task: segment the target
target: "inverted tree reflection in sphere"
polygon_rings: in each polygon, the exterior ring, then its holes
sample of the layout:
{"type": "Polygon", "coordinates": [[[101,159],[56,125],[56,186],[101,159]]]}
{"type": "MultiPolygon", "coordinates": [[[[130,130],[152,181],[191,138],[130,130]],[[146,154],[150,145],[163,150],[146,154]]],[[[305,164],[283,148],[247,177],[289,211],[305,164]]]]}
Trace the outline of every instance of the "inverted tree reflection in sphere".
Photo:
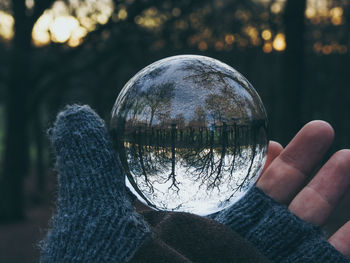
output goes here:
{"type": "Polygon", "coordinates": [[[172,211],[183,211],[203,215],[214,213],[228,207],[244,195],[257,179],[265,160],[267,145],[266,127],[267,119],[264,107],[258,95],[250,83],[237,71],[225,64],[214,59],[202,56],[184,55],[163,59],[148,66],[135,75],[125,86],[118,97],[112,111],[111,129],[120,158],[126,173],[126,184],[143,202],[156,209],[172,211]]]}

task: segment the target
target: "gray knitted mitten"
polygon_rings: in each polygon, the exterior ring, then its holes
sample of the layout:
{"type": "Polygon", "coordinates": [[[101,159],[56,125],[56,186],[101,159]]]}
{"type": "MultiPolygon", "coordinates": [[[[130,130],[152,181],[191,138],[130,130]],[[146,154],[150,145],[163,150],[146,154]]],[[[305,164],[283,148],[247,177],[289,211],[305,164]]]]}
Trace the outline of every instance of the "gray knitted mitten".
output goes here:
{"type": "Polygon", "coordinates": [[[150,231],[143,219],[133,211],[131,204],[127,198],[125,186],[119,160],[113,150],[106,131],[104,123],[88,106],[69,106],[59,114],[53,128],[48,132],[57,158],[58,182],[58,190],[57,213],[52,220],[52,229],[48,233],[46,238],[41,244],[41,262],[110,262],[124,262],[132,257],[144,240],[150,235],[150,231]]]}
{"type": "Polygon", "coordinates": [[[320,228],[304,221],[300,219],[289,211],[287,207],[278,203],[266,195],[259,189],[254,187],[239,201],[231,207],[212,216],[217,221],[230,227],[244,238],[256,246],[260,252],[273,262],[279,263],[296,262],[307,263],[311,262],[324,263],[328,262],[337,263],[350,262],[347,258],[340,253],[328,242],[320,228]]]}

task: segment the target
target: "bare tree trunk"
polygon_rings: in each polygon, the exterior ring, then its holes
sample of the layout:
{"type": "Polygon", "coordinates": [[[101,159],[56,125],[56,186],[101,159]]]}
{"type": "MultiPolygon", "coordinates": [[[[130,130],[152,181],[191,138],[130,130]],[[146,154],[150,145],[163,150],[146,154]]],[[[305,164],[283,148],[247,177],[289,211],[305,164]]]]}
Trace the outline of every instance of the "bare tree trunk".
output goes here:
{"type": "Polygon", "coordinates": [[[285,80],[284,85],[281,89],[281,93],[278,97],[280,101],[278,104],[279,116],[277,125],[281,131],[281,137],[277,138],[283,143],[287,143],[296,132],[298,131],[302,124],[302,111],[303,93],[304,71],[304,33],[305,29],[304,14],[306,6],[306,0],[287,0],[284,16],[285,31],[287,47],[285,54],[284,68],[285,74],[285,80]]]}
{"type": "Polygon", "coordinates": [[[35,142],[36,154],[36,163],[35,167],[36,175],[36,188],[38,195],[39,202],[43,201],[45,190],[45,175],[46,167],[44,157],[44,134],[42,122],[42,116],[40,112],[40,108],[36,106],[36,111],[33,116],[33,138],[35,142]]]}
{"type": "Polygon", "coordinates": [[[5,145],[4,168],[3,175],[1,179],[0,198],[0,221],[4,221],[17,220],[23,218],[24,214],[23,209],[23,177],[28,173],[28,161],[29,157],[28,146],[28,127],[27,104],[27,96],[31,87],[29,79],[28,71],[30,63],[31,39],[31,29],[28,24],[25,13],[26,9],[24,0],[17,0],[13,2],[13,11],[15,19],[15,36],[13,40],[12,58],[10,78],[5,101],[6,108],[5,117],[5,145]]]}
{"type": "Polygon", "coordinates": [[[28,13],[26,7],[25,0],[12,0],[12,6],[13,16],[15,21],[14,28],[15,34],[12,43],[10,71],[10,75],[9,82],[7,86],[5,104],[5,137],[4,168],[3,173],[0,179],[0,222],[17,220],[24,217],[23,192],[23,177],[28,173],[29,155],[29,150],[28,131],[30,114],[28,104],[28,95],[33,93],[34,88],[34,83],[29,73],[30,69],[33,50],[31,44],[31,36],[33,25],[45,10],[51,6],[54,0],[45,0],[35,1],[33,12],[28,13]]]}

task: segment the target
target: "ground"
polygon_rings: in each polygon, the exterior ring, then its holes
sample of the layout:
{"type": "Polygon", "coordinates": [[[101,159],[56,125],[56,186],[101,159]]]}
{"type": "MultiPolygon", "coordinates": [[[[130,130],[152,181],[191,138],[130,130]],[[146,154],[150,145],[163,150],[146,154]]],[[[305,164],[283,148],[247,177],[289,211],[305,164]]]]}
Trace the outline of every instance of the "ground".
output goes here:
{"type": "Polygon", "coordinates": [[[37,263],[39,260],[38,242],[45,234],[50,216],[50,209],[46,206],[38,206],[31,209],[27,212],[27,217],[25,221],[4,225],[0,225],[0,263],[37,263]]]}

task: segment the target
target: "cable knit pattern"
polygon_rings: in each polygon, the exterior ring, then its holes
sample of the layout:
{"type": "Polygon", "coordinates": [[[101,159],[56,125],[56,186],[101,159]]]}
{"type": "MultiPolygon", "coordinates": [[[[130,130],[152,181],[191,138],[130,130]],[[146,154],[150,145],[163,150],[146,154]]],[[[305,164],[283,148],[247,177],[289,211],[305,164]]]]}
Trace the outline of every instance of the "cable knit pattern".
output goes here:
{"type": "Polygon", "coordinates": [[[262,253],[273,262],[283,263],[292,262],[309,263],[313,262],[321,263],[325,262],[340,263],[350,262],[347,258],[340,253],[328,242],[320,228],[302,220],[289,211],[287,207],[278,203],[266,195],[258,188],[254,187],[239,201],[229,208],[211,216],[215,220],[230,227],[237,232],[243,237],[254,244],[258,249],[262,253]]]}
{"type": "Polygon", "coordinates": [[[52,220],[52,230],[49,231],[45,240],[41,242],[41,262],[100,262],[124,262],[132,257],[140,245],[150,234],[149,228],[140,216],[134,212],[131,203],[127,198],[124,180],[119,159],[114,152],[110,143],[104,123],[92,109],[87,106],[74,105],[67,108],[59,114],[53,128],[48,131],[57,158],[58,182],[58,190],[57,213],[52,220]]]}

